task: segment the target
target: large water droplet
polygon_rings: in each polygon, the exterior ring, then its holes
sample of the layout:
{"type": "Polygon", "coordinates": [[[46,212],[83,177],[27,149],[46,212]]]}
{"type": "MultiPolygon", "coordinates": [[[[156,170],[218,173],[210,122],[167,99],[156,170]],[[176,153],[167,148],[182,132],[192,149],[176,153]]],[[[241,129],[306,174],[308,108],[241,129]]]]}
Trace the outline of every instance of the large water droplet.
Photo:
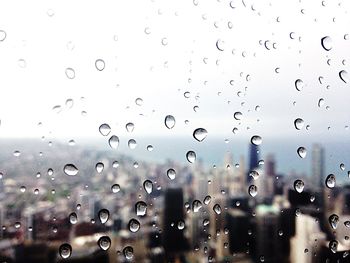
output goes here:
{"type": "Polygon", "coordinates": [[[73,68],[66,68],[65,73],[68,79],[74,79],[75,77],[75,72],[73,68]]]}
{"type": "Polygon", "coordinates": [[[171,168],[167,170],[167,175],[170,180],[174,180],[176,176],[176,171],[173,169],[171,168]]]}
{"type": "Polygon", "coordinates": [[[331,253],[336,253],[337,251],[338,245],[338,241],[334,240],[331,240],[329,243],[329,249],[333,252],[331,253]]]}
{"type": "Polygon", "coordinates": [[[76,224],[78,222],[78,218],[76,213],[74,212],[72,212],[69,216],[69,220],[71,224],[76,224]]]}
{"type": "Polygon", "coordinates": [[[300,158],[305,158],[307,154],[307,152],[306,148],[302,147],[299,147],[297,150],[297,154],[298,154],[300,158]]]}
{"type": "Polygon", "coordinates": [[[112,135],[109,139],[108,144],[109,142],[110,147],[113,149],[117,149],[119,145],[119,137],[115,135],[112,135]]]}
{"type": "Polygon", "coordinates": [[[194,200],[192,203],[192,211],[195,213],[199,212],[199,211],[202,207],[202,203],[198,200],[194,200]]]}
{"type": "Polygon", "coordinates": [[[98,71],[100,71],[104,70],[105,66],[105,64],[104,60],[100,59],[97,59],[95,62],[95,66],[98,71]]]}
{"type": "Polygon", "coordinates": [[[256,135],[255,135],[251,137],[251,142],[252,144],[257,146],[261,144],[262,142],[262,138],[260,136],[256,135]]]}
{"type": "Polygon", "coordinates": [[[138,231],[140,228],[140,222],[137,220],[133,218],[133,219],[130,220],[128,224],[128,227],[130,231],[134,233],[138,231]]]}
{"type": "Polygon", "coordinates": [[[111,239],[107,236],[103,236],[99,238],[98,242],[97,242],[99,247],[103,250],[105,250],[105,251],[109,249],[111,245],[111,239]]]}
{"type": "Polygon", "coordinates": [[[348,72],[344,70],[342,70],[339,72],[339,76],[341,80],[345,83],[348,83],[349,81],[348,72]]]}
{"type": "Polygon", "coordinates": [[[134,128],[134,124],[130,122],[128,123],[127,123],[125,127],[128,133],[129,131],[129,133],[133,132],[134,128]]]}
{"type": "Polygon", "coordinates": [[[337,227],[339,222],[339,216],[335,214],[331,214],[333,215],[330,215],[328,219],[329,223],[334,231],[337,227]]]}
{"type": "Polygon", "coordinates": [[[327,51],[330,51],[332,48],[332,41],[331,37],[327,36],[323,37],[321,40],[321,44],[323,48],[327,51]]]}
{"type": "Polygon", "coordinates": [[[95,168],[97,172],[98,173],[102,173],[102,172],[104,169],[104,164],[102,162],[98,162],[95,166],[95,168]]]}
{"type": "Polygon", "coordinates": [[[65,168],[63,169],[65,174],[69,176],[73,176],[77,175],[79,171],[77,167],[73,164],[67,164],[63,167],[65,168]]]}
{"type": "Polygon", "coordinates": [[[203,128],[198,128],[194,130],[193,135],[193,136],[197,141],[202,142],[207,136],[207,130],[203,128]]]}
{"type": "Polygon", "coordinates": [[[214,212],[217,214],[221,214],[222,210],[220,205],[219,204],[215,204],[213,208],[214,212]]]}
{"type": "Polygon", "coordinates": [[[108,221],[110,213],[109,212],[107,209],[102,209],[98,212],[98,216],[101,223],[104,224],[108,221]]]}
{"type": "Polygon", "coordinates": [[[99,128],[99,133],[100,131],[101,135],[105,136],[109,135],[109,134],[111,131],[111,129],[109,125],[105,123],[103,124],[101,124],[99,128]]]}
{"type": "Polygon", "coordinates": [[[304,120],[300,118],[297,118],[296,120],[295,118],[294,125],[297,130],[301,130],[303,128],[304,124],[304,120]]]}
{"type": "Polygon", "coordinates": [[[297,79],[295,82],[295,88],[299,91],[301,91],[304,87],[304,83],[301,79],[297,79]]]}
{"type": "Polygon", "coordinates": [[[152,181],[148,180],[145,180],[143,184],[144,190],[149,194],[151,194],[153,190],[153,185],[152,181]]]}
{"type": "Polygon", "coordinates": [[[250,185],[248,189],[248,192],[250,196],[255,197],[257,195],[258,191],[257,186],[255,185],[250,185]]]}
{"type": "Polygon", "coordinates": [[[186,158],[188,162],[193,163],[196,161],[196,153],[193,151],[188,151],[186,154],[186,158]]]}
{"type": "Polygon", "coordinates": [[[120,185],[118,184],[113,184],[111,187],[111,191],[114,193],[118,193],[121,189],[120,185]]]}
{"type": "Polygon", "coordinates": [[[130,246],[128,246],[123,249],[123,253],[124,257],[128,260],[131,260],[132,259],[134,255],[133,252],[134,252],[132,247],[130,246]]]}
{"type": "Polygon", "coordinates": [[[295,191],[299,192],[297,193],[302,193],[304,189],[304,182],[302,180],[298,179],[294,181],[294,187],[295,191]]]}
{"type": "Polygon", "coordinates": [[[147,211],[147,204],[143,201],[138,201],[135,205],[135,211],[137,216],[145,216],[147,211]]]}
{"type": "Polygon", "coordinates": [[[70,244],[66,243],[65,243],[61,245],[60,244],[59,251],[59,255],[64,259],[66,259],[70,257],[72,253],[72,248],[70,244]]]}
{"type": "Polygon", "coordinates": [[[165,118],[164,122],[166,127],[169,129],[172,129],[175,125],[176,122],[174,117],[171,115],[167,115],[165,118]]]}
{"type": "Polygon", "coordinates": [[[334,174],[329,174],[326,178],[325,183],[327,187],[331,189],[335,187],[336,183],[336,178],[334,174]]]}
{"type": "Polygon", "coordinates": [[[132,139],[131,138],[128,142],[128,147],[131,149],[135,149],[137,147],[137,143],[136,140],[132,139]]]}

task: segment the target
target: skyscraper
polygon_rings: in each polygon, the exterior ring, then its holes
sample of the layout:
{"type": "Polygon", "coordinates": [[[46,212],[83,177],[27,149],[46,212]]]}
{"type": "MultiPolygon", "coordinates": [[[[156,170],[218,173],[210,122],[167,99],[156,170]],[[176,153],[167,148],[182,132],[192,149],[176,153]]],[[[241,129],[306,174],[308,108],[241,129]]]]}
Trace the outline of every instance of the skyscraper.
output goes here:
{"type": "Polygon", "coordinates": [[[322,189],[324,185],[324,179],[323,181],[324,175],[324,149],[318,144],[314,144],[312,148],[312,179],[314,186],[318,189],[322,189]]]}
{"type": "Polygon", "coordinates": [[[249,156],[249,169],[247,175],[247,182],[249,182],[253,179],[249,176],[249,172],[253,170],[258,167],[259,155],[259,149],[257,145],[251,144],[250,143],[249,156]]]}

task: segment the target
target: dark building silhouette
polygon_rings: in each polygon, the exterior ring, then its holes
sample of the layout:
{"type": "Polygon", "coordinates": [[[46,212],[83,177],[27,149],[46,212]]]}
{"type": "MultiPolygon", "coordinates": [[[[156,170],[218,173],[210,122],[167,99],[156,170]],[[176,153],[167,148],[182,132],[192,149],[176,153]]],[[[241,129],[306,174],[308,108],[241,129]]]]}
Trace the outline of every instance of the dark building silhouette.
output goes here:
{"type": "Polygon", "coordinates": [[[226,216],[227,223],[227,227],[229,231],[229,245],[230,253],[233,254],[233,253],[246,252],[248,248],[249,237],[248,233],[250,229],[250,222],[249,217],[247,213],[241,210],[237,209],[230,209],[226,216]]]}
{"type": "Polygon", "coordinates": [[[172,261],[172,258],[180,254],[188,249],[188,243],[184,236],[184,229],[178,229],[178,223],[184,220],[183,192],[181,188],[176,188],[174,189],[170,188],[165,191],[165,199],[164,210],[163,219],[164,217],[163,225],[163,245],[167,259],[168,260],[172,261]]]}

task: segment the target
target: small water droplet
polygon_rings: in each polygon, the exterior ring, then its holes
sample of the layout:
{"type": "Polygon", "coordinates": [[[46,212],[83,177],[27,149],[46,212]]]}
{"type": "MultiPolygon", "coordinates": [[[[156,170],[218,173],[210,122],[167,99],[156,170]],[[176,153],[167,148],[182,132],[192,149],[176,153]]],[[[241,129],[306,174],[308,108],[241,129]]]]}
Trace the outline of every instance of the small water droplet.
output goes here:
{"type": "Polygon", "coordinates": [[[203,128],[198,128],[196,129],[195,129],[193,133],[193,137],[199,142],[202,142],[207,136],[207,130],[203,128]]]}
{"type": "Polygon", "coordinates": [[[75,141],[72,139],[73,140],[69,140],[68,143],[69,146],[74,146],[75,145],[75,141]]]}
{"type": "Polygon", "coordinates": [[[109,135],[109,134],[111,131],[111,129],[109,125],[105,123],[103,125],[102,123],[99,127],[99,131],[101,134],[101,135],[105,136],[109,135]]]}
{"type": "Polygon", "coordinates": [[[303,128],[304,124],[304,120],[300,118],[298,118],[294,120],[294,125],[297,130],[301,130],[303,128]]]}
{"type": "Polygon", "coordinates": [[[75,77],[75,70],[72,68],[66,68],[65,73],[67,78],[70,79],[74,79],[75,77]]]}
{"type": "Polygon", "coordinates": [[[330,215],[328,219],[329,223],[334,231],[337,227],[339,222],[339,216],[335,214],[331,214],[333,215],[330,215]]]}
{"type": "Polygon", "coordinates": [[[348,83],[349,81],[348,72],[344,70],[342,70],[339,72],[339,76],[341,80],[345,83],[348,83]]]}
{"type": "Polygon", "coordinates": [[[224,51],[224,47],[225,43],[223,40],[219,39],[216,41],[216,48],[220,51],[224,51]]]}
{"type": "Polygon", "coordinates": [[[323,48],[327,51],[330,51],[332,48],[332,41],[331,37],[327,36],[323,37],[321,40],[321,44],[323,48]]]}
{"type": "Polygon", "coordinates": [[[297,154],[298,154],[300,158],[305,158],[307,154],[307,152],[306,148],[302,147],[299,147],[297,150],[297,154]]]}
{"type": "Polygon", "coordinates": [[[257,171],[253,170],[249,172],[249,176],[253,177],[254,180],[257,180],[259,177],[259,173],[257,171]]]}
{"type": "Polygon", "coordinates": [[[145,180],[143,183],[143,187],[145,191],[149,194],[151,194],[153,190],[153,185],[152,181],[148,180],[145,180]]]}
{"type": "Polygon", "coordinates": [[[179,230],[183,230],[185,227],[185,222],[183,220],[179,220],[181,221],[178,221],[177,227],[179,230]]]}
{"type": "Polygon", "coordinates": [[[105,251],[109,249],[111,245],[111,239],[107,236],[103,236],[99,238],[98,242],[97,242],[99,247],[103,250],[105,251]]]}
{"type": "Polygon", "coordinates": [[[118,184],[113,184],[111,187],[111,191],[114,193],[118,193],[121,189],[120,185],[118,184]]]}
{"type": "Polygon", "coordinates": [[[61,245],[60,244],[59,251],[59,255],[64,259],[66,259],[70,257],[72,253],[72,248],[70,244],[66,243],[65,243],[61,245]]]}
{"type": "Polygon", "coordinates": [[[235,112],[234,114],[234,118],[237,120],[241,120],[241,119],[243,115],[241,112],[235,112]]]}
{"type": "Polygon", "coordinates": [[[95,66],[98,71],[100,71],[104,70],[105,66],[105,64],[104,60],[100,59],[97,59],[95,62],[95,66]]]}
{"type": "Polygon", "coordinates": [[[198,200],[194,200],[192,203],[192,211],[195,213],[199,212],[199,211],[202,207],[202,203],[198,200]]]}
{"type": "Polygon", "coordinates": [[[79,171],[77,167],[73,164],[66,164],[64,167],[64,173],[69,176],[73,176],[77,175],[79,171]]]}
{"type": "Polygon", "coordinates": [[[209,219],[204,219],[203,221],[203,225],[204,227],[208,225],[209,225],[210,222],[209,219]]]}
{"type": "Polygon", "coordinates": [[[129,131],[129,133],[133,132],[134,128],[134,124],[130,122],[128,123],[127,123],[125,127],[128,133],[129,131]]]}
{"type": "Polygon", "coordinates": [[[14,151],[13,154],[15,157],[19,157],[21,154],[21,152],[19,151],[14,151]]]}
{"type": "Polygon", "coordinates": [[[137,147],[137,143],[134,139],[130,139],[128,142],[128,147],[131,149],[135,149],[137,147]]]}
{"type": "Polygon", "coordinates": [[[147,147],[147,151],[149,151],[150,152],[154,150],[152,149],[154,149],[152,145],[148,145],[147,147]]]}
{"type": "Polygon", "coordinates": [[[15,222],[14,226],[17,230],[18,229],[21,227],[21,223],[19,222],[15,222]]]}
{"type": "Polygon", "coordinates": [[[128,229],[129,227],[130,232],[134,233],[138,231],[140,228],[140,222],[137,220],[133,218],[133,219],[130,220],[128,224],[128,229]]]}
{"type": "Polygon", "coordinates": [[[257,186],[255,185],[250,185],[248,189],[248,192],[250,196],[255,197],[257,195],[258,191],[257,186]]]}
{"type": "Polygon", "coordinates": [[[143,201],[138,201],[135,205],[135,211],[137,216],[145,216],[147,211],[147,204],[143,201]]]}
{"type": "Polygon", "coordinates": [[[167,115],[165,118],[164,122],[166,127],[169,129],[172,129],[175,125],[176,122],[174,117],[171,115],[167,115]]]}
{"type": "Polygon", "coordinates": [[[65,103],[66,107],[70,109],[71,108],[72,108],[74,104],[73,99],[67,99],[65,103]]]}
{"type": "Polygon", "coordinates": [[[167,175],[170,180],[174,180],[176,176],[176,171],[173,169],[171,168],[167,170],[167,175]]]}
{"type": "Polygon", "coordinates": [[[99,219],[102,224],[104,224],[108,221],[110,213],[109,212],[107,209],[101,209],[100,211],[99,209],[98,215],[99,219]]]}
{"type": "Polygon", "coordinates": [[[203,202],[205,205],[209,205],[209,204],[211,201],[211,197],[212,196],[208,195],[204,198],[203,202]]]}
{"type": "Polygon", "coordinates": [[[128,246],[123,249],[123,253],[124,257],[128,260],[131,260],[134,256],[134,252],[132,247],[130,246],[128,246]]]}
{"type": "Polygon", "coordinates": [[[214,212],[217,214],[221,214],[222,210],[220,205],[219,204],[215,204],[213,208],[214,212]]]}
{"type": "Polygon", "coordinates": [[[0,30],[0,40],[1,42],[5,40],[7,35],[5,31],[4,30],[0,30]]]}
{"type": "Polygon", "coordinates": [[[165,46],[169,43],[168,42],[167,38],[162,38],[161,42],[163,46],[165,46]]]}
{"type": "Polygon", "coordinates": [[[193,151],[188,151],[186,154],[186,158],[189,163],[194,163],[196,160],[196,153],[193,151]]]}
{"type": "Polygon", "coordinates": [[[345,169],[345,164],[343,163],[340,164],[340,168],[343,172],[345,169]]]}
{"type": "Polygon", "coordinates": [[[300,79],[297,79],[295,82],[295,88],[299,91],[303,90],[304,86],[304,82],[300,79]]]}
{"type": "Polygon", "coordinates": [[[102,162],[98,162],[95,166],[95,168],[97,172],[98,173],[102,173],[102,172],[104,169],[104,164],[102,162]]]}
{"type": "Polygon", "coordinates": [[[262,142],[262,138],[260,136],[256,135],[255,135],[251,137],[251,142],[252,144],[257,146],[261,144],[262,142]]]}
{"type": "Polygon", "coordinates": [[[325,101],[323,98],[320,98],[318,102],[318,107],[322,107],[324,105],[325,101]]]}
{"type": "Polygon", "coordinates": [[[325,183],[327,187],[331,189],[335,187],[336,182],[336,178],[334,174],[329,174],[326,178],[325,183]]]}
{"type": "Polygon", "coordinates": [[[329,243],[329,248],[331,251],[331,252],[335,254],[337,251],[338,245],[338,241],[334,240],[331,240],[329,243]]]}
{"type": "Polygon", "coordinates": [[[23,194],[26,190],[26,187],[25,186],[21,186],[20,189],[20,190],[23,194]]]}
{"type": "Polygon", "coordinates": [[[295,191],[299,192],[297,193],[302,193],[304,189],[304,182],[302,180],[298,179],[294,181],[294,187],[295,191]]]}
{"type": "Polygon", "coordinates": [[[72,212],[69,216],[69,220],[71,224],[76,224],[78,222],[78,218],[76,213],[74,212],[72,212]]]}
{"type": "Polygon", "coordinates": [[[119,145],[119,137],[115,135],[112,135],[109,139],[108,144],[109,142],[109,146],[113,149],[117,149],[119,145]]]}

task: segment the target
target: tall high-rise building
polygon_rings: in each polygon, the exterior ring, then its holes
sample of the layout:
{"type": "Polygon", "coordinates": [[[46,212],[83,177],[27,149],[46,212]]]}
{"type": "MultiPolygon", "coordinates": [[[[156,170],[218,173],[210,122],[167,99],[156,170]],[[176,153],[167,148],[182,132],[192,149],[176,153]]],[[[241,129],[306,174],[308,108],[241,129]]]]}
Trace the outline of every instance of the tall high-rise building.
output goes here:
{"type": "Polygon", "coordinates": [[[258,167],[259,155],[259,149],[257,145],[251,144],[250,143],[249,154],[249,169],[247,175],[247,182],[249,182],[253,179],[249,176],[249,172],[253,170],[258,167]]]}
{"type": "Polygon", "coordinates": [[[314,187],[318,189],[323,189],[324,185],[324,149],[318,144],[314,144],[312,148],[312,179],[314,187]]]}
{"type": "Polygon", "coordinates": [[[165,193],[165,199],[163,219],[163,244],[167,258],[171,259],[187,249],[188,245],[187,241],[184,235],[184,229],[177,226],[184,222],[184,213],[183,196],[183,192],[181,188],[168,188],[165,193]]]}

